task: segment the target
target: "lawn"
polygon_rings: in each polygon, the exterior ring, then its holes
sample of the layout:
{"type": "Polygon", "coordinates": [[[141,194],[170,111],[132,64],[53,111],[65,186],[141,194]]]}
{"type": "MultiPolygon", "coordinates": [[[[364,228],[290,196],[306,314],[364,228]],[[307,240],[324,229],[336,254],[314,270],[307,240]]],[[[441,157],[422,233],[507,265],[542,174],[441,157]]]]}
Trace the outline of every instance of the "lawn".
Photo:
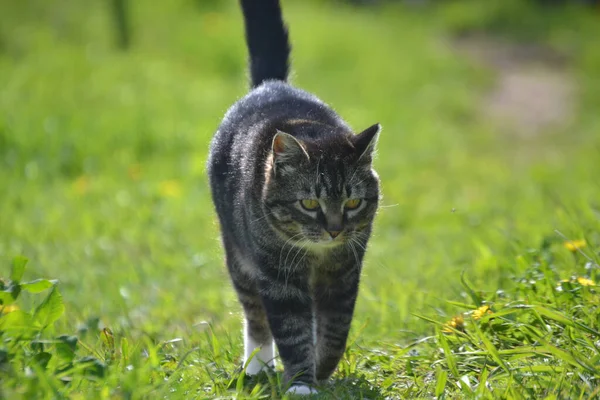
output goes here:
{"type": "MultiPolygon", "coordinates": [[[[600,393],[600,252],[600,59],[598,10],[560,7],[543,10],[522,1],[459,1],[410,6],[394,4],[357,8],[341,2],[287,0],[283,3],[293,45],[293,84],[315,93],[334,107],[358,131],[378,121],[383,125],[376,165],[382,184],[383,198],[365,264],[349,348],[332,382],[322,387],[320,398],[592,398],[600,393]],[[563,121],[528,130],[508,118],[495,118],[486,110],[503,72],[461,44],[475,37],[481,47],[531,45],[560,56],[560,76],[572,86],[571,96],[558,107],[571,110],[563,121]]],[[[286,389],[278,374],[249,379],[241,371],[241,311],[223,265],[218,226],[209,193],[205,169],[209,141],[228,106],[247,91],[242,21],[236,2],[179,0],[167,2],[131,1],[132,47],[127,51],[116,49],[108,2],[65,0],[53,3],[31,0],[5,6],[0,21],[0,134],[0,305],[0,398],[138,399],[143,398],[281,398],[286,389]]],[[[536,113],[530,104],[525,104],[521,115],[536,113]]],[[[533,96],[533,103],[545,100],[543,91],[533,96]]]]}

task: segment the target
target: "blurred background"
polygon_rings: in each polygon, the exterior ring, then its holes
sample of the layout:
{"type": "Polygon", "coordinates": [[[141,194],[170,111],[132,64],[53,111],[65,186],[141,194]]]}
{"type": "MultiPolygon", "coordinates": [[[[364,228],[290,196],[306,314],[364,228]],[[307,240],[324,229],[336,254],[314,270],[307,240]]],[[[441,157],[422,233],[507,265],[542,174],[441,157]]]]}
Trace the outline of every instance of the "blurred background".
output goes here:
{"type": "MultiPolygon", "coordinates": [[[[463,271],[477,289],[502,294],[523,272],[518,256],[557,237],[556,230],[571,238],[586,238],[589,243],[599,243],[600,187],[600,9],[596,1],[473,0],[419,1],[354,0],[350,1],[282,0],[292,42],[292,83],[316,94],[335,108],[358,131],[378,121],[383,127],[376,167],[381,177],[384,197],[367,257],[355,326],[362,326],[365,337],[397,339],[425,333],[432,328],[411,313],[450,315],[445,299],[465,300],[459,277],[463,271]]],[[[222,0],[177,0],[162,2],[146,0],[28,0],[2,3],[0,19],[0,263],[7,265],[18,253],[30,258],[30,276],[59,279],[68,310],[62,323],[71,328],[93,317],[116,329],[138,329],[145,332],[188,332],[205,320],[224,330],[239,329],[239,309],[223,266],[218,229],[207,185],[205,166],[209,141],[228,107],[247,92],[246,56],[242,21],[237,2],[222,0]]],[[[569,250],[558,250],[566,275],[576,265],[569,250]]]]}

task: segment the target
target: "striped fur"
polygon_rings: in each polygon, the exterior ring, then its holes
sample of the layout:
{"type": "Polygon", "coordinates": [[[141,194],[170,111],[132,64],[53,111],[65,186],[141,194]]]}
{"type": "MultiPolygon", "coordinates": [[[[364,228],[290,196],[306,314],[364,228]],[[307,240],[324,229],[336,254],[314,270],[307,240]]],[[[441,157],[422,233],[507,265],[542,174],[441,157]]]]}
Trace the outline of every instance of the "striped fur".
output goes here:
{"type": "MultiPolygon", "coordinates": [[[[244,356],[248,374],[273,366],[273,340],[283,364],[286,379],[294,382],[298,394],[309,389],[298,389],[329,377],[343,355],[356,301],[362,264],[379,199],[379,181],[372,165],[373,152],[380,128],[377,124],[356,135],[331,108],[314,96],[291,86],[276,75],[268,79],[261,78],[261,83],[229,109],[211,143],[208,166],[212,196],[219,219],[228,270],[244,312],[244,356]],[[311,200],[309,209],[302,200],[311,200]]],[[[245,8],[269,4],[278,4],[272,0],[266,2],[243,0],[245,8]]],[[[272,11],[255,15],[272,15],[272,11]]]]}

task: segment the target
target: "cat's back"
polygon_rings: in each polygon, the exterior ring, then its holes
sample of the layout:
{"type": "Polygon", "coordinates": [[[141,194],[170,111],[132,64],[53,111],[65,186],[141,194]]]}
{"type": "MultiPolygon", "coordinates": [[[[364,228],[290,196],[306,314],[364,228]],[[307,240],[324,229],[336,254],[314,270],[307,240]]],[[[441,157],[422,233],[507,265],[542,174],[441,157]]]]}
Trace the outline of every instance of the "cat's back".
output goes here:
{"type": "Polygon", "coordinates": [[[300,120],[308,120],[335,127],[346,127],[345,123],[335,112],[316,96],[281,81],[268,81],[251,91],[229,108],[211,143],[208,165],[209,175],[217,173],[224,175],[231,174],[232,167],[239,166],[242,154],[250,154],[259,155],[270,146],[276,128],[280,129],[287,121],[300,120]]]}
{"type": "Polygon", "coordinates": [[[232,133],[241,133],[234,130],[247,129],[255,125],[292,119],[305,119],[336,125],[342,122],[335,112],[317,97],[303,90],[294,87],[282,81],[268,81],[251,91],[244,97],[238,101],[227,111],[215,138],[232,133]]]}

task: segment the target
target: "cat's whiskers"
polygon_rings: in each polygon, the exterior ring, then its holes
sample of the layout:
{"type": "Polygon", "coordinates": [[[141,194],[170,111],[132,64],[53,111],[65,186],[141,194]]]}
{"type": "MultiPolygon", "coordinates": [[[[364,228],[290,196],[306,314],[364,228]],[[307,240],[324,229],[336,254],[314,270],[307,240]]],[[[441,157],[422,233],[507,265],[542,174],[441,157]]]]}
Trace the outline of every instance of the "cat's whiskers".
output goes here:
{"type": "Polygon", "coordinates": [[[264,219],[270,216],[275,214],[275,212],[273,211],[265,213],[266,214],[256,219],[250,221],[250,223],[254,223],[264,219]]]}
{"type": "MultiPolygon", "coordinates": [[[[287,264],[287,261],[291,252],[294,248],[301,247],[303,247],[301,241],[297,241],[291,244],[290,243],[290,248],[287,253],[284,261],[283,262],[282,264],[280,260],[280,268],[285,268],[287,264]],[[299,246],[294,246],[299,243],[302,245],[299,246]]],[[[297,236],[303,235],[303,233],[299,233],[291,237],[294,238],[297,236]]],[[[287,242],[286,240],[286,245],[289,241],[289,238],[287,242]]]]}
{"type": "Polygon", "coordinates": [[[287,288],[289,279],[292,274],[292,268],[288,265],[287,261],[292,251],[292,250],[297,249],[296,256],[299,251],[300,251],[302,247],[300,246],[291,246],[286,255],[286,257],[282,264],[279,266],[280,270],[283,270],[284,274],[284,283],[285,281],[284,287],[287,288]]]}
{"type": "Polygon", "coordinates": [[[349,246],[355,258],[357,265],[359,264],[359,257],[357,252],[354,246],[354,240],[356,240],[352,237],[350,237],[347,243],[348,243],[349,246]]]}
{"type": "MultiPolygon", "coordinates": [[[[282,263],[282,258],[283,252],[288,243],[297,237],[302,235],[301,231],[300,233],[294,235],[287,239],[283,246],[281,248],[279,256],[278,267],[278,271],[277,278],[279,278],[281,272],[285,267],[282,263]]],[[[286,255],[286,261],[290,251],[294,248],[293,244],[290,245],[290,250],[288,251],[288,255],[286,255]]],[[[284,263],[285,265],[285,260],[284,263]]]]}
{"type": "Polygon", "coordinates": [[[296,270],[297,267],[300,263],[306,254],[308,250],[306,250],[304,254],[300,259],[297,265],[293,265],[296,258],[306,247],[308,242],[306,241],[302,241],[300,246],[297,246],[297,251],[290,263],[291,267],[287,268],[287,256],[284,263],[286,264],[285,269],[286,274],[285,277],[285,286],[287,289],[287,285],[289,277],[293,275],[296,270]]]}
{"type": "MultiPolygon", "coordinates": [[[[368,235],[364,233],[359,231],[354,231],[357,235],[357,237],[353,237],[354,243],[358,244],[366,253],[366,244],[359,241],[359,237],[361,237],[366,240],[370,239],[368,235]]],[[[389,270],[389,267],[381,262],[376,260],[375,263],[384,270],[389,270]]]]}
{"type": "Polygon", "coordinates": [[[360,238],[356,238],[355,240],[355,244],[356,242],[361,248],[363,250],[366,252],[367,248],[366,250],[366,243],[364,243],[360,240],[358,239],[360,238]]]}
{"type": "Polygon", "coordinates": [[[312,273],[319,268],[347,268],[354,272],[360,270],[375,212],[376,201],[370,208],[343,206],[348,199],[375,199],[379,197],[378,177],[371,168],[373,152],[380,126],[375,124],[356,135],[341,117],[318,98],[287,83],[290,47],[278,0],[265,1],[240,0],[245,23],[250,62],[251,92],[228,110],[213,139],[207,165],[213,199],[222,227],[222,235],[229,272],[245,312],[244,360],[260,346],[255,362],[247,364],[247,373],[256,374],[274,356],[273,339],[277,346],[284,368],[283,380],[296,384],[292,394],[313,394],[312,384],[331,376],[344,353],[354,306],[347,310],[348,300],[356,298],[359,278],[357,273],[345,274],[342,283],[327,274],[312,273]],[[321,320],[320,347],[327,350],[326,357],[319,357],[314,348],[317,322],[321,320]],[[319,304],[320,292],[331,295],[325,307],[317,306],[310,310],[310,303],[319,304]],[[351,231],[365,227],[365,233],[351,231]],[[307,312],[312,311],[312,322],[307,312]],[[331,317],[329,310],[336,310],[331,317]]]}
{"type": "Polygon", "coordinates": [[[300,253],[300,252],[306,248],[306,242],[304,241],[302,241],[300,245],[299,247],[298,245],[298,250],[295,254],[291,261],[290,260],[290,265],[292,265],[292,268],[290,269],[294,269],[294,262],[296,259],[296,258],[300,253]]]}

